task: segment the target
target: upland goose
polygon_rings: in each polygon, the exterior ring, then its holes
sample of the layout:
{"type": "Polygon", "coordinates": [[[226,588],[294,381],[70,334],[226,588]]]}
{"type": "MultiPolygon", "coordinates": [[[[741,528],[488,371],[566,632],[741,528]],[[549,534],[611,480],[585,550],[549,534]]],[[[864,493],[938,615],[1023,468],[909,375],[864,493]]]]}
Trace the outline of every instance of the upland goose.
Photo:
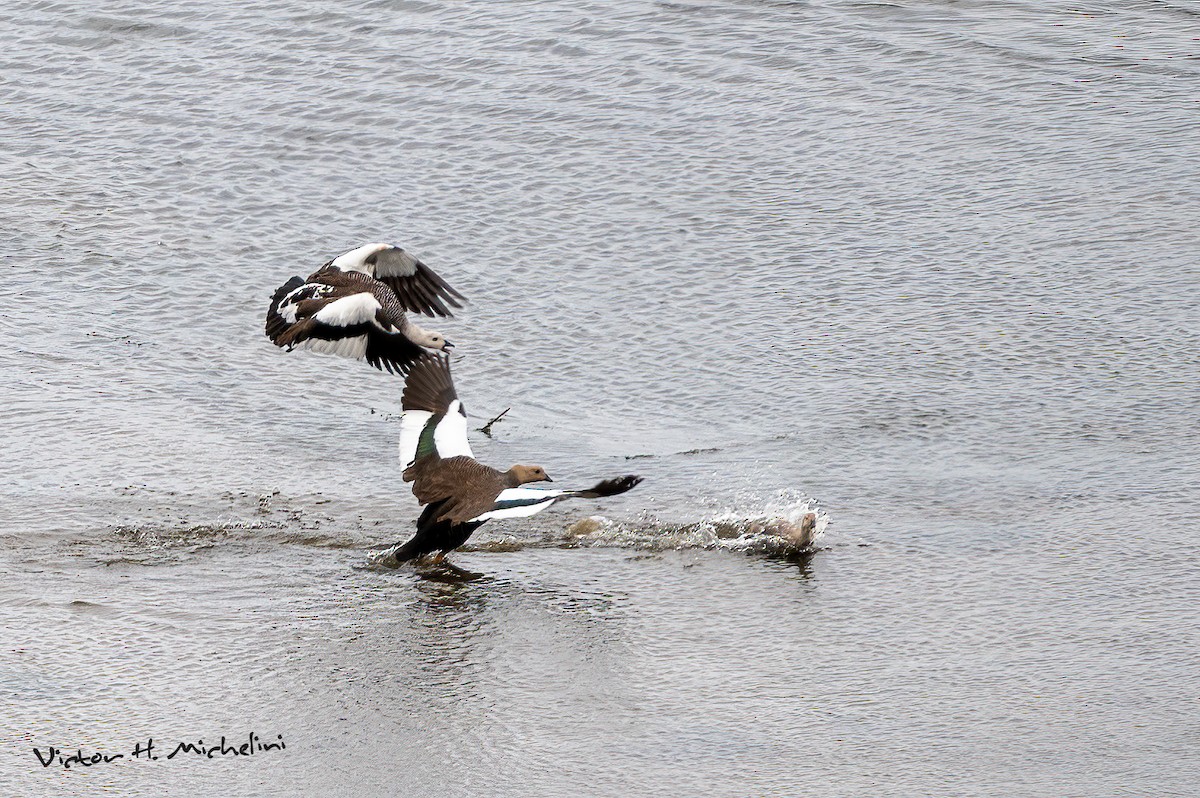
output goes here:
{"type": "Polygon", "coordinates": [[[266,318],[265,332],[275,345],[292,349],[297,347],[357,359],[365,358],[372,367],[403,374],[426,349],[447,350],[453,346],[441,333],[424,329],[406,319],[406,311],[446,317],[452,315],[446,304],[458,308],[463,297],[427,266],[401,248],[375,242],[355,249],[328,262],[306,280],[296,276],[275,291],[266,318]]]}
{"type": "Polygon", "coordinates": [[[404,481],[413,483],[413,492],[424,509],[417,522],[417,532],[411,540],[390,549],[399,562],[437,551],[439,562],[446,553],[464,544],[477,528],[488,520],[531,516],[559,501],[571,498],[602,498],[626,492],[642,481],[640,476],[628,475],[602,481],[585,490],[548,490],[521,486],[529,482],[552,481],[540,465],[515,465],[503,472],[474,460],[467,438],[466,415],[453,385],[447,356],[425,352],[408,373],[402,397],[402,411],[399,449],[404,481]]]}

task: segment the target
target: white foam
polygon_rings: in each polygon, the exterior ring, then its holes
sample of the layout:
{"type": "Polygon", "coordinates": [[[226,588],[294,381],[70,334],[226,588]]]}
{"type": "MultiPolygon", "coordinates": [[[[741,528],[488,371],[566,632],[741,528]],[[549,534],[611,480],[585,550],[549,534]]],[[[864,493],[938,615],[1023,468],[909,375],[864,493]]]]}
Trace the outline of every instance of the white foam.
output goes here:
{"type": "Polygon", "coordinates": [[[759,553],[778,553],[810,551],[816,549],[830,522],[829,516],[813,499],[799,496],[793,492],[785,492],[766,502],[759,500],[750,510],[732,509],[689,523],[665,523],[652,518],[633,523],[617,523],[601,516],[591,516],[575,522],[566,531],[573,545],[614,546],[657,551],[697,549],[723,549],[759,553]]]}

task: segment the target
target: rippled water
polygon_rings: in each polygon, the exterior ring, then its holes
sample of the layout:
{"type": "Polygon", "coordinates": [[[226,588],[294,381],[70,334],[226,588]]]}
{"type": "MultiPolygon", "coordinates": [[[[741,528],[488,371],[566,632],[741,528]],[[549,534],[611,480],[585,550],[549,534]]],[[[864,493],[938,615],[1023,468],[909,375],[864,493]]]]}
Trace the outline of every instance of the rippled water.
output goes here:
{"type": "Polygon", "coordinates": [[[3,543],[0,785],[19,795],[765,795],[1189,795],[1200,774],[1195,716],[1198,584],[1193,516],[1200,498],[1199,147],[1200,9],[1190,2],[1109,1],[1083,6],[998,2],[235,3],[34,3],[0,10],[0,264],[5,300],[0,306],[0,515],[3,543]],[[417,510],[394,462],[400,381],[354,362],[275,350],[261,333],[266,300],[277,285],[360,243],[381,238],[411,248],[472,301],[441,328],[457,343],[456,383],[476,423],[513,408],[475,450],[486,463],[537,462],[568,486],[631,471],[647,478],[633,493],[596,504],[566,504],[525,523],[489,523],[454,561],[486,576],[468,583],[371,566],[370,552],[407,534],[417,510]],[[41,768],[32,747],[127,753],[141,737],[163,744],[255,734],[289,747],[246,759],[196,757],[41,768]],[[789,551],[772,532],[814,508],[824,531],[815,554],[789,551]]]}

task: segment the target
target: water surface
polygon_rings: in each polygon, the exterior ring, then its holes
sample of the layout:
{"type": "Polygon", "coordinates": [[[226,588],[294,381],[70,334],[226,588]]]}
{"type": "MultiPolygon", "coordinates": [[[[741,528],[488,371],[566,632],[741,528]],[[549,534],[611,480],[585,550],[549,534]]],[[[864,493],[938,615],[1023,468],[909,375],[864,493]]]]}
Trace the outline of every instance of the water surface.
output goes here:
{"type": "Polygon", "coordinates": [[[0,755],[0,782],[19,795],[436,795],[1188,795],[1197,778],[1196,462],[1200,462],[1196,96],[1200,19],[1189,3],[1109,1],[1078,8],[1024,2],[725,3],[194,3],[190,5],[36,3],[0,13],[1,142],[0,513],[5,585],[0,588],[0,702],[11,731],[0,755]],[[567,486],[628,472],[647,480],[622,498],[560,506],[526,523],[488,524],[455,560],[486,578],[460,584],[370,566],[370,552],[407,534],[417,511],[394,461],[400,381],[355,362],[275,350],[261,333],[266,300],[285,279],[368,240],[391,240],[417,253],[472,301],[442,328],[458,345],[454,379],[476,426],[511,406],[490,439],[473,432],[476,455],[495,466],[536,461],[567,486]],[[39,766],[32,747],[125,752],[140,739],[210,741],[253,733],[289,746],[248,759],[119,760],[88,769],[39,766]],[[791,555],[745,521],[797,517],[812,506],[823,514],[818,552],[791,555]]]}

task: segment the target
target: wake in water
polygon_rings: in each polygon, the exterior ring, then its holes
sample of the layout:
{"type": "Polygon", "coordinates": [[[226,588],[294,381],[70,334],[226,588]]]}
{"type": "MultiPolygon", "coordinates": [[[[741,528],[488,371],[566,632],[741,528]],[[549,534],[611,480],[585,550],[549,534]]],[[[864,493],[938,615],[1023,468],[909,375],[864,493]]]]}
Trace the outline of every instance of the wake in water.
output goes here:
{"type": "MultiPolygon", "coordinates": [[[[119,562],[154,564],[190,557],[224,546],[296,546],[341,549],[368,549],[367,559],[372,566],[394,567],[396,563],[384,555],[396,539],[408,536],[412,520],[381,520],[379,503],[360,506],[315,495],[300,497],[242,492],[223,496],[219,503],[208,497],[161,496],[139,512],[146,517],[117,524],[99,538],[91,531],[78,537],[78,545],[97,548],[97,557],[108,564],[119,562]]],[[[498,524],[493,534],[471,542],[459,551],[503,553],[533,548],[620,548],[649,552],[677,550],[730,550],[755,555],[785,556],[818,550],[831,519],[815,500],[794,491],[783,491],[765,500],[760,492],[744,496],[721,509],[703,514],[697,521],[665,520],[648,515],[627,519],[598,516],[544,515],[536,525],[525,522],[506,527],[498,524]]]]}
{"type": "MultiPolygon", "coordinates": [[[[602,547],[624,548],[642,551],[662,551],[700,549],[740,551],[750,554],[784,555],[811,552],[817,549],[831,518],[812,498],[798,498],[795,494],[789,493],[755,511],[732,510],[692,523],[665,523],[650,518],[631,522],[616,521],[600,515],[588,516],[572,523],[563,530],[544,530],[540,538],[520,537],[511,534],[470,543],[459,550],[496,553],[518,551],[528,548],[579,548],[602,547]]],[[[372,564],[393,568],[397,564],[388,558],[386,551],[371,553],[372,564]]]]}

